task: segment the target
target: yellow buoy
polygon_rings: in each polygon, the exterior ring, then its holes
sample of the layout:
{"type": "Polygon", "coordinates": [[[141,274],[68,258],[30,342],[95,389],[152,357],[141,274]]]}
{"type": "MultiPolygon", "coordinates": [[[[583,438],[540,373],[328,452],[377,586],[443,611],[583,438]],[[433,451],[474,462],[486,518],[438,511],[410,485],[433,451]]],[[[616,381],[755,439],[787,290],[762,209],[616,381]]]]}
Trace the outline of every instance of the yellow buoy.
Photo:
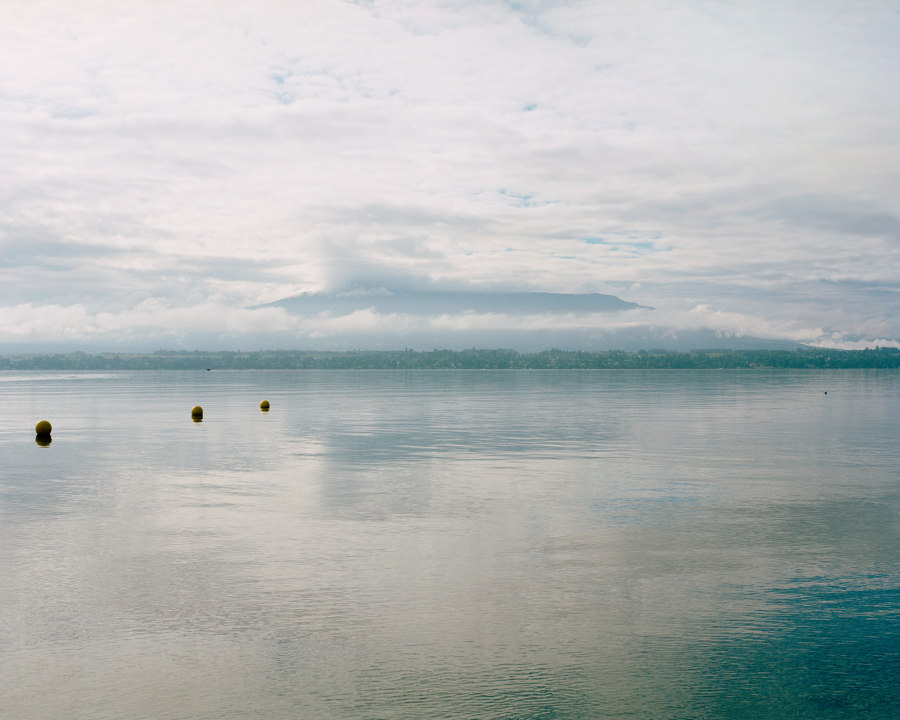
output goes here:
{"type": "Polygon", "coordinates": [[[268,411],[270,407],[270,404],[268,400],[264,400],[259,405],[260,409],[264,411],[268,411]]]}
{"type": "Polygon", "coordinates": [[[50,422],[45,420],[42,420],[37,423],[35,427],[35,431],[38,436],[50,436],[52,430],[52,426],[50,422]]]}
{"type": "Polygon", "coordinates": [[[192,418],[203,418],[203,408],[198,405],[192,408],[191,413],[192,418]]]}

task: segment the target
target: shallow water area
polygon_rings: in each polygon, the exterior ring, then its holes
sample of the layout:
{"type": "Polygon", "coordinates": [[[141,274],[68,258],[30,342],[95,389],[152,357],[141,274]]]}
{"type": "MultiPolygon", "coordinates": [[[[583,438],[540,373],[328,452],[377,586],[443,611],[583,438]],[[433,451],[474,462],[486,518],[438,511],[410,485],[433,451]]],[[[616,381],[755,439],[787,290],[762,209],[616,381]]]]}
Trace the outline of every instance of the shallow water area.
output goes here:
{"type": "Polygon", "coordinates": [[[0,718],[891,718],[900,699],[900,372],[860,371],[202,371],[0,374],[0,718]],[[32,428],[40,418],[53,422],[52,444],[37,445],[32,428]],[[204,408],[203,422],[191,421],[194,404],[204,408]]]}

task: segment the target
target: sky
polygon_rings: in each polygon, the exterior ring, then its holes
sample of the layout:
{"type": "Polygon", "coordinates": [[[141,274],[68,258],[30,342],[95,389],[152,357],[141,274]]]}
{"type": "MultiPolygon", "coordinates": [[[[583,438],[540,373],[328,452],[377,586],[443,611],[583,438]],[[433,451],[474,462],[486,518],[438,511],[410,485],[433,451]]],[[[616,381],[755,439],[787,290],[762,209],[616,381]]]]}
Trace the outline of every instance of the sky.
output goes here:
{"type": "Polygon", "coordinates": [[[706,0],[564,1],[256,0],[252,2],[139,0],[0,0],[0,351],[39,346],[133,348],[338,347],[363,344],[403,346],[422,329],[452,344],[453,328],[544,330],[551,327],[665,328],[672,334],[699,329],[847,348],[900,344],[900,4],[893,1],[706,0]],[[411,313],[296,316],[265,303],[306,292],[340,292],[346,289],[606,293],[644,307],[608,316],[479,315],[424,317],[411,313]]]}

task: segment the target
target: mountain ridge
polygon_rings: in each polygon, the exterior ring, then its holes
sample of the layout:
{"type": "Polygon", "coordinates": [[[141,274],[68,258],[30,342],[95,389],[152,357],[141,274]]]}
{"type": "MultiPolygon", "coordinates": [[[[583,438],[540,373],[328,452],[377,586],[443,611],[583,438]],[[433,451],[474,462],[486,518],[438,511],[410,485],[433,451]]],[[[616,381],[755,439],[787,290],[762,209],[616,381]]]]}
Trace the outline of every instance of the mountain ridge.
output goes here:
{"type": "Polygon", "coordinates": [[[290,312],[317,314],[323,312],[346,314],[360,310],[373,309],[383,314],[404,313],[414,315],[433,315],[467,313],[539,314],[552,313],[618,312],[634,309],[653,309],[610,295],[594,293],[506,292],[474,291],[414,290],[396,290],[385,288],[353,288],[329,293],[306,293],[281,299],[251,308],[280,307],[290,312]]]}

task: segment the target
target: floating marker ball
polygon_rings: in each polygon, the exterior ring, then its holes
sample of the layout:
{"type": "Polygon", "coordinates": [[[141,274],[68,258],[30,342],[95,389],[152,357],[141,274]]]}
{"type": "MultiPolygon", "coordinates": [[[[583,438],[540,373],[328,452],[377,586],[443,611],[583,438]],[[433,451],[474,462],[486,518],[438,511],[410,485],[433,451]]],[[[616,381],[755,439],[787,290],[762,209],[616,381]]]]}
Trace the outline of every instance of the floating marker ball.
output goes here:
{"type": "Polygon", "coordinates": [[[193,407],[191,411],[191,416],[194,418],[203,418],[203,411],[202,407],[198,405],[193,407]]]}
{"type": "Polygon", "coordinates": [[[35,431],[38,436],[50,436],[52,430],[52,426],[50,422],[45,420],[42,420],[37,423],[35,427],[35,431]]]}
{"type": "Polygon", "coordinates": [[[270,405],[269,401],[265,400],[264,400],[259,404],[260,409],[264,411],[268,411],[270,407],[270,405]]]}

